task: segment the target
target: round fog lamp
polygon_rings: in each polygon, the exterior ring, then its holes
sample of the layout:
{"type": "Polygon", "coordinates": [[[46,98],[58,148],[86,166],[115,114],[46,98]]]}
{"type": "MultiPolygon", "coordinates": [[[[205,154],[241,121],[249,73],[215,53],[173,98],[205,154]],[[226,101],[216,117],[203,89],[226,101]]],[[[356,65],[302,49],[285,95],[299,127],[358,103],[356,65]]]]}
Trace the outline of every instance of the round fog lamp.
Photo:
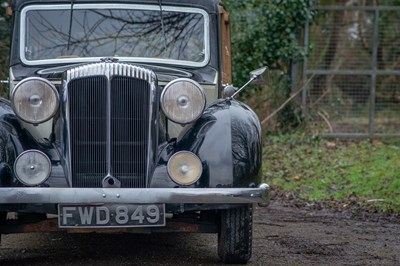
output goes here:
{"type": "Polygon", "coordinates": [[[191,152],[187,151],[183,151],[175,153],[169,160],[167,167],[168,174],[175,183],[186,186],[194,183],[200,178],[202,171],[202,164],[200,160],[196,155],[191,152]]]}
{"type": "Polygon", "coordinates": [[[36,150],[29,150],[20,154],[17,158],[14,165],[14,171],[18,180],[25,185],[30,186],[36,186],[41,184],[46,181],[50,174],[51,170],[51,164],[50,160],[43,152],[36,150]]]}
{"type": "Polygon", "coordinates": [[[17,116],[24,121],[33,124],[43,123],[53,117],[57,111],[59,104],[59,98],[58,93],[55,87],[52,83],[45,79],[37,77],[34,77],[25,79],[18,83],[14,90],[12,97],[12,106],[17,116]]]}

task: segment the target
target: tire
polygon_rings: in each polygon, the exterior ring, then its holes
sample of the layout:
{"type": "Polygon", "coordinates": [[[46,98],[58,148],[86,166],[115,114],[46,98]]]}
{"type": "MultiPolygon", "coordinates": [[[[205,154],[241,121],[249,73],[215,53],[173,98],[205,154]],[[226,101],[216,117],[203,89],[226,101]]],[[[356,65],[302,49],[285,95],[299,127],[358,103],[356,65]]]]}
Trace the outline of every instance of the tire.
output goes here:
{"type": "MultiPolygon", "coordinates": [[[[0,212],[0,227],[5,223],[7,215],[7,212],[0,212]]],[[[2,234],[0,234],[0,245],[1,247],[1,242],[2,234]]]]}
{"type": "Polygon", "coordinates": [[[253,212],[252,205],[243,205],[245,206],[230,209],[222,210],[220,214],[220,224],[218,236],[218,256],[223,263],[230,264],[246,264],[252,255],[252,220],[253,212]]]}

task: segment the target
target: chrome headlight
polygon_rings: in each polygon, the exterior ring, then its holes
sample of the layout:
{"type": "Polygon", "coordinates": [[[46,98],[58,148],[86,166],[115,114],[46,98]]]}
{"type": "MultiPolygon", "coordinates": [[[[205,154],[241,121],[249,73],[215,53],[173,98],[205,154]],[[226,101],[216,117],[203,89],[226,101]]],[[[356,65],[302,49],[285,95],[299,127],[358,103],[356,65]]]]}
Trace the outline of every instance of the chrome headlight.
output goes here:
{"type": "Polygon", "coordinates": [[[191,152],[187,151],[181,151],[174,154],[169,160],[167,166],[167,170],[169,175],[174,182],[180,185],[190,185],[196,182],[200,177],[202,173],[202,164],[200,160],[196,155],[191,152]]]}
{"type": "Polygon", "coordinates": [[[25,122],[33,124],[39,124],[45,122],[56,114],[59,104],[59,96],[54,85],[44,78],[32,77],[23,80],[17,84],[12,95],[12,106],[17,116],[25,122]]]}
{"type": "Polygon", "coordinates": [[[192,80],[184,78],[180,78],[172,81],[167,84],[163,91],[161,95],[161,106],[163,111],[168,118],[174,122],[181,124],[187,124],[192,122],[199,118],[204,110],[206,104],[206,100],[204,91],[200,85],[196,82],[192,80]]]}
{"type": "Polygon", "coordinates": [[[14,165],[14,171],[18,180],[22,183],[28,186],[36,186],[41,184],[46,181],[49,176],[51,172],[51,164],[50,160],[43,152],[36,150],[29,150],[20,154],[17,158],[14,165]]]}

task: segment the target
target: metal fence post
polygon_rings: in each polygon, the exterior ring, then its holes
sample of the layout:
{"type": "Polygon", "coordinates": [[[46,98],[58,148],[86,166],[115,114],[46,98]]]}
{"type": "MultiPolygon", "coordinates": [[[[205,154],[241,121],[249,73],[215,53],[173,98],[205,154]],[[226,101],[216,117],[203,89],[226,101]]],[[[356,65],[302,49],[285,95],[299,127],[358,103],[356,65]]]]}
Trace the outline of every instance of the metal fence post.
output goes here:
{"type": "Polygon", "coordinates": [[[304,47],[306,55],[304,59],[302,79],[303,80],[302,84],[303,88],[302,95],[302,110],[304,117],[307,117],[307,108],[306,104],[307,104],[306,100],[307,94],[307,75],[308,59],[309,33],[309,19],[307,18],[304,31],[304,47]]]}
{"type": "Polygon", "coordinates": [[[376,82],[377,74],[377,58],[378,44],[379,44],[378,40],[379,36],[378,32],[379,28],[379,9],[376,8],[374,11],[374,21],[373,38],[372,42],[373,46],[372,53],[372,64],[371,81],[370,104],[369,130],[369,135],[372,139],[374,137],[375,129],[375,106],[376,90],[377,80],[376,82]]]}

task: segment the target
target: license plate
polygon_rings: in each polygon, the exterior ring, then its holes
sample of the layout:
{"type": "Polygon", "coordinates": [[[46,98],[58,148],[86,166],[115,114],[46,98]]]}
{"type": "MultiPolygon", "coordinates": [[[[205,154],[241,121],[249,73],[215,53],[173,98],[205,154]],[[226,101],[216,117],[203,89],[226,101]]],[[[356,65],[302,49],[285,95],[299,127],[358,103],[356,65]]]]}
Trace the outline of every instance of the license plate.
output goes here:
{"type": "Polygon", "coordinates": [[[90,205],[58,204],[59,223],[59,227],[76,228],[87,228],[91,227],[95,228],[124,227],[144,227],[165,226],[165,204],[112,204],[90,205]]]}

